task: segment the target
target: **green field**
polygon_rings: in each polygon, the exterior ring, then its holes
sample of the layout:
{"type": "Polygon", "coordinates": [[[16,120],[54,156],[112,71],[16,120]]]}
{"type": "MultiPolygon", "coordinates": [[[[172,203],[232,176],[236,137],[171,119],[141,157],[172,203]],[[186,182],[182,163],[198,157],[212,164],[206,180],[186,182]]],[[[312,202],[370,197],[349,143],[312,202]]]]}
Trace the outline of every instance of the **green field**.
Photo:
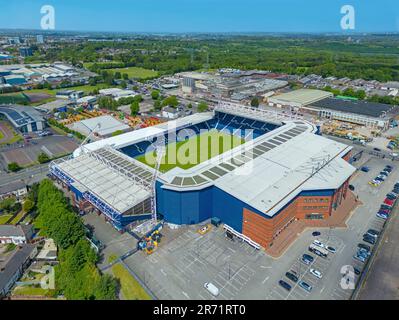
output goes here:
{"type": "Polygon", "coordinates": [[[122,76],[124,73],[128,74],[129,78],[133,78],[142,79],[152,78],[158,76],[158,72],[152,70],[136,67],[127,67],[129,68],[104,69],[111,72],[120,72],[122,76]]]}
{"type": "Polygon", "coordinates": [[[4,224],[13,216],[11,215],[8,214],[4,215],[0,215],[0,225],[4,224]]]}
{"type": "MultiPolygon", "coordinates": [[[[245,140],[233,135],[230,135],[213,130],[196,136],[195,136],[185,141],[176,142],[167,145],[166,152],[162,159],[160,167],[160,172],[166,172],[176,167],[179,167],[183,169],[188,169],[195,166],[200,163],[210,159],[244,143],[245,140]]],[[[155,168],[156,157],[153,151],[136,158],[136,160],[155,168]]]]}
{"type": "Polygon", "coordinates": [[[27,104],[30,102],[28,98],[22,93],[12,93],[10,94],[0,94],[0,104],[27,104]]]}
{"type": "Polygon", "coordinates": [[[112,268],[112,272],[115,278],[119,279],[120,285],[120,289],[125,300],[151,300],[151,298],[144,289],[126,269],[121,264],[117,263],[112,268]]]}

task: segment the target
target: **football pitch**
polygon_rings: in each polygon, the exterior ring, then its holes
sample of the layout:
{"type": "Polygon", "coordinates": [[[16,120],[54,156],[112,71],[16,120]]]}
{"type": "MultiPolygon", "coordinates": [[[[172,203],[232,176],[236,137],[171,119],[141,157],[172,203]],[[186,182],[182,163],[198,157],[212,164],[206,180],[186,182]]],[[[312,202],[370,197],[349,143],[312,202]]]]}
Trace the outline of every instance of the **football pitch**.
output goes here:
{"type": "MultiPolygon", "coordinates": [[[[185,141],[181,141],[168,144],[165,150],[166,151],[162,159],[160,166],[160,172],[166,172],[176,167],[179,167],[183,169],[188,169],[195,166],[200,163],[203,162],[243,144],[245,140],[237,136],[219,132],[216,129],[202,134],[194,136],[185,141]]],[[[154,151],[152,151],[145,154],[135,158],[135,159],[152,167],[155,167],[156,159],[156,155],[154,151]]]]}

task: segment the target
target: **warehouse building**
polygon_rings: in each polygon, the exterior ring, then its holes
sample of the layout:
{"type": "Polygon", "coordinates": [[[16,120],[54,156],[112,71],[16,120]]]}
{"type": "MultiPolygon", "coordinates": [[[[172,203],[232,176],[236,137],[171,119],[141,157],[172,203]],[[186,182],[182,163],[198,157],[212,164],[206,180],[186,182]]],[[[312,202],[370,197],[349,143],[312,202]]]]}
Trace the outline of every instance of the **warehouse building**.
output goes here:
{"type": "Polygon", "coordinates": [[[129,126],[119,121],[113,117],[109,115],[101,116],[75,122],[70,126],[72,130],[79,132],[87,137],[93,130],[96,136],[103,137],[107,137],[111,136],[114,132],[127,132],[130,128],[129,126]]]}
{"type": "Polygon", "coordinates": [[[333,97],[332,93],[324,91],[311,89],[300,89],[298,90],[292,91],[274,96],[268,99],[269,105],[279,107],[286,107],[301,108],[305,106],[309,105],[326,98],[333,97]]]}
{"type": "Polygon", "coordinates": [[[399,108],[396,106],[385,104],[370,102],[362,100],[327,98],[303,107],[303,111],[309,112],[317,115],[322,118],[324,118],[348,122],[366,126],[371,128],[388,129],[391,123],[399,113],[399,108]]]}
{"type": "Polygon", "coordinates": [[[31,132],[40,131],[44,129],[46,124],[44,119],[38,111],[31,107],[12,105],[0,105],[0,114],[4,115],[9,122],[17,129],[23,133],[27,133],[31,132]]]}
{"type": "Polygon", "coordinates": [[[171,225],[197,224],[214,217],[219,218],[224,223],[224,228],[255,247],[270,247],[283,230],[296,220],[325,220],[334,215],[348,194],[349,180],[356,169],[348,163],[352,147],[317,135],[317,127],[306,121],[288,119],[278,113],[237,105],[224,103],[217,106],[213,112],[201,113],[178,119],[172,123],[165,123],[92,143],[75,151],[73,159],[51,162],[50,171],[67,189],[72,191],[76,205],[82,210],[90,206],[103,213],[118,230],[123,230],[133,221],[151,218],[152,185],[156,184],[155,201],[158,215],[171,225]],[[158,138],[171,142],[171,125],[176,129],[177,137],[182,131],[199,133],[205,128],[246,136],[246,132],[238,129],[251,130],[254,139],[247,140],[244,144],[187,169],[177,167],[165,172],[159,172],[156,181],[152,181],[155,169],[135,159],[149,151],[158,138]]]}

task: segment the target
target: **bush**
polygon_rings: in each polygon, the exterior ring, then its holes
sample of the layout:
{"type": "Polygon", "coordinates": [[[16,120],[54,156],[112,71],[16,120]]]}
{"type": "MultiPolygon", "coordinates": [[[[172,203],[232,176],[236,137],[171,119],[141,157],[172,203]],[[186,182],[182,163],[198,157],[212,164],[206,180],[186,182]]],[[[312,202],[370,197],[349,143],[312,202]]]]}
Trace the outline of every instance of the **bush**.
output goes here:
{"type": "Polygon", "coordinates": [[[14,172],[16,172],[22,169],[16,162],[12,162],[8,164],[8,170],[14,172]]]}

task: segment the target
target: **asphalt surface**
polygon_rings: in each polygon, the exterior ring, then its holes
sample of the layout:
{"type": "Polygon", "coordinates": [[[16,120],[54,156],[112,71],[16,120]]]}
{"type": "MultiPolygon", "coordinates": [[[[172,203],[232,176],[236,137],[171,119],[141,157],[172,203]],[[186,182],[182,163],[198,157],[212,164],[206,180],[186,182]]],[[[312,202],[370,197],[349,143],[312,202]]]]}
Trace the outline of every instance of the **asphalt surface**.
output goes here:
{"type": "Polygon", "coordinates": [[[369,273],[365,280],[365,282],[360,291],[357,299],[362,300],[399,300],[399,270],[398,266],[399,258],[399,249],[398,245],[399,241],[399,210],[397,207],[389,222],[373,262],[371,265],[369,273]]]}

